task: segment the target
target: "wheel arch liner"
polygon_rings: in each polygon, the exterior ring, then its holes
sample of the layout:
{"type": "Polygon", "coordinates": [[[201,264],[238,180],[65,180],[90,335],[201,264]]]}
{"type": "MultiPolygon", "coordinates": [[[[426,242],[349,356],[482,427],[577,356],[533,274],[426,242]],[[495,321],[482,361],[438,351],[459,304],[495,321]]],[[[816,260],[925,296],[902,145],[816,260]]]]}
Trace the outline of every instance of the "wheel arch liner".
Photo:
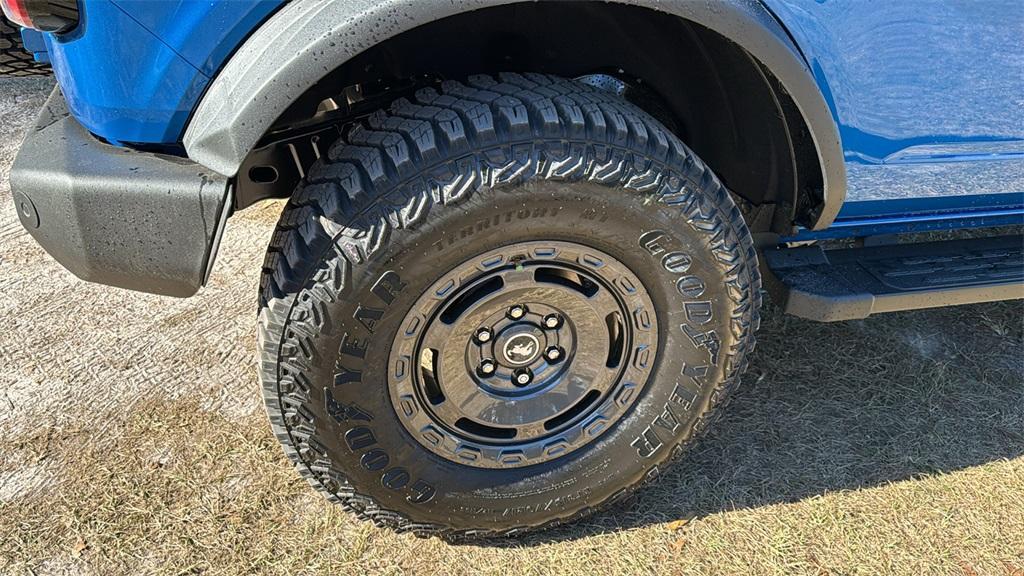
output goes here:
{"type": "Polygon", "coordinates": [[[230,205],[230,189],[226,178],[187,159],[115,147],[98,140],[71,116],[59,87],[55,88],[28,133],[11,170],[10,181],[17,212],[24,227],[48,253],[80,279],[146,292],[183,297],[193,295],[207,278],[230,205]]]}
{"type": "MultiPolygon", "coordinates": [[[[402,32],[445,17],[485,7],[516,2],[512,0],[352,0],[337,2],[330,0],[296,0],[286,5],[254,32],[213,81],[190,122],[183,141],[190,158],[226,176],[234,176],[243,160],[282,112],[318,80],[359,53],[402,32]]],[[[746,49],[775,75],[799,108],[815,142],[823,177],[825,200],[813,229],[827,228],[838,212],[845,197],[846,180],[840,139],[829,109],[800,52],[773,16],[756,0],[736,0],[715,3],[714,9],[702,0],[682,0],[666,4],[657,0],[612,0],[619,3],[650,8],[675,15],[715,31],[746,49]]]]}

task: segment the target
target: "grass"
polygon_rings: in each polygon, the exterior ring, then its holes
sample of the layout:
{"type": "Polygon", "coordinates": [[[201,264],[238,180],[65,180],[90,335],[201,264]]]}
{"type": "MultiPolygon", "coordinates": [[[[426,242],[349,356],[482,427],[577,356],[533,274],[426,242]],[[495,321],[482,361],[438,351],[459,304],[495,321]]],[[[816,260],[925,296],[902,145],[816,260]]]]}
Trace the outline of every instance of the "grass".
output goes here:
{"type": "MultiPolygon", "coordinates": [[[[190,386],[147,377],[138,385],[103,393],[94,378],[136,380],[138,372],[193,376],[195,368],[176,365],[175,350],[190,358],[217,339],[191,344],[219,303],[231,314],[236,291],[254,293],[256,278],[246,253],[259,251],[239,239],[266,232],[273,207],[237,223],[223,253],[242,252],[219,269],[216,281],[230,287],[206,292],[194,304],[163,308],[151,297],[118,292],[111,306],[128,307],[119,316],[151,321],[172,343],[127,360],[114,358],[74,378],[100,395],[86,404],[17,409],[6,423],[2,468],[45,479],[0,501],[0,570],[13,573],[310,574],[318,573],[577,574],[715,573],[724,574],[1020,574],[1024,566],[1024,317],[1020,303],[1010,302],[896,314],[840,324],[817,324],[782,315],[769,306],[752,366],[724,421],[691,457],[629,503],[591,520],[514,541],[459,546],[394,534],[354,520],[313,493],[290,469],[256,404],[231,409],[223,391],[258,396],[250,355],[235,355],[234,349],[251,345],[250,335],[205,362],[228,362],[216,371],[221,385],[190,386]]],[[[74,349],[51,343],[58,351],[45,364],[9,366],[45,386],[46,375],[75,360],[74,349]]],[[[129,342],[130,325],[98,319],[93,347],[110,351],[129,342]]],[[[4,317],[4,343],[32,328],[4,317]]],[[[228,323],[226,331],[253,319],[251,314],[228,323]]],[[[15,361],[30,357],[23,349],[12,356],[15,361]]]]}
{"type": "MultiPolygon", "coordinates": [[[[1017,301],[886,315],[841,324],[817,324],[784,315],[768,306],[751,367],[724,419],[698,449],[630,503],[578,524],[511,541],[456,546],[376,529],[327,504],[296,476],[269,432],[260,404],[255,368],[255,299],[260,261],[281,204],[270,203],[233,216],[210,286],[190,300],[175,300],[82,284],[58,266],[18,226],[5,180],[9,154],[0,149],[0,513],[0,574],[493,574],[793,574],[832,575],[877,574],[1024,575],[1024,307],[1017,301]]],[[[9,113],[0,135],[16,140],[30,114],[16,124],[9,113]]]]}

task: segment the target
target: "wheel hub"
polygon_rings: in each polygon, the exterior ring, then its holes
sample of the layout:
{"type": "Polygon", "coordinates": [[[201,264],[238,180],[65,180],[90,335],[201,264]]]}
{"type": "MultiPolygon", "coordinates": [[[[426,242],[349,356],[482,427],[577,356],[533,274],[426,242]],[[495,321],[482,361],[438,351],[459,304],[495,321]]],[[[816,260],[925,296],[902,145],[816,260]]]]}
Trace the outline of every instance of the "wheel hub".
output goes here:
{"type": "Polygon", "coordinates": [[[506,365],[521,366],[532,363],[540,357],[541,347],[541,342],[537,335],[527,326],[524,330],[511,330],[501,346],[501,357],[506,365]]]}
{"type": "Polygon", "coordinates": [[[412,308],[396,336],[390,359],[390,394],[403,425],[424,447],[451,461],[483,468],[517,467],[546,461],[572,452],[606,431],[633,403],[652,370],[657,346],[657,327],[652,302],[637,277],[609,254],[569,242],[532,242],[495,250],[461,264],[438,281],[412,308]]]}

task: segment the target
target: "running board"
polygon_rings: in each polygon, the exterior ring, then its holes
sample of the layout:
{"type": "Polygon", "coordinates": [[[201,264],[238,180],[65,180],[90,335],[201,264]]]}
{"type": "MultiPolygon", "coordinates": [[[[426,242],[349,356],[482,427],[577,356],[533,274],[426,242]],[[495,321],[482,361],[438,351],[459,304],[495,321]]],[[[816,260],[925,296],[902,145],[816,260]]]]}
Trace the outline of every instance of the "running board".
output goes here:
{"type": "Polygon", "coordinates": [[[1024,298],[1024,235],[1007,236],[910,244],[898,244],[831,250],[825,250],[817,246],[764,250],[766,284],[776,302],[780,302],[787,313],[818,321],[837,321],[866,318],[870,314],[1024,298]]]}

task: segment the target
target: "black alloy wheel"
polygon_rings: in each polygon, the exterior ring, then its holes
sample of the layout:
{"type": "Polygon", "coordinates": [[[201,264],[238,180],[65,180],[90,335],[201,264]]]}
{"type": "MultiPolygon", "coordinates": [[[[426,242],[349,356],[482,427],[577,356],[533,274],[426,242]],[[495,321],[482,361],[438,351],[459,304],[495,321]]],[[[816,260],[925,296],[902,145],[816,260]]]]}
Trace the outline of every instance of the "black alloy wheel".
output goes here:
{"type": "Polygon", "coordinates": [[[391,345],[389,393],[407,431],[427,449],[453,462],[486,469],[528,466],[569,454],[601,435],[626,413],[652,369],[651,362],[630,362],[634,356],[654,357],[657,353],[657,324],[653,304],[638,278],[613,256],[580,244],[553,241],[524,243],[496,249],[471,259],[446,274],[413,305],[391,345]],[[640,322],[634,322],[633,311],[640,311],[640,322]]]}

